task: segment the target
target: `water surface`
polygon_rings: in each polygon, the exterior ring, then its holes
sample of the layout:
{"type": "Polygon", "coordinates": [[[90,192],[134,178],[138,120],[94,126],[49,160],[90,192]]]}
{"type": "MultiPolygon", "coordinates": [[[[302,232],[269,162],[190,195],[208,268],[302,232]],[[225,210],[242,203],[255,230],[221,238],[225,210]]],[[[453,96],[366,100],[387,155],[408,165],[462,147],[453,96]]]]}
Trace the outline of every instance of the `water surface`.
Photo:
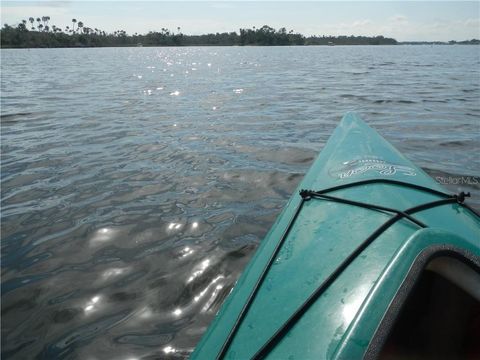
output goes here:
{"type": "Polygon", "coordinates": [[[480,54],[478,46],[338,46],[334,47],[118,48],[5,50],[1,51],[2,308],[2,358],[94,359],[185,358],[191,352],[235,282],[257,246],[345,112],[356,111],[410,159],[455,192],[460,188],[472,191],[474,206],[480,207],[479,176],[480,54]]]}

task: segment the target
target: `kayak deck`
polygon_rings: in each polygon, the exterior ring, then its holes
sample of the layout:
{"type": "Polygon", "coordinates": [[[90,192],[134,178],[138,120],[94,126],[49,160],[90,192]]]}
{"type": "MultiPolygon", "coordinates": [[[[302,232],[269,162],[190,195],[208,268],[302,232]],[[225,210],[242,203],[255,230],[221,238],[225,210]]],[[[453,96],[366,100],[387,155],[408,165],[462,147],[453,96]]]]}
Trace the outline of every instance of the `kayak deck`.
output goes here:
{"type": "Polygon", "coordinates": [[[478,217],[457,199],[444,194],[443,189],[384,140],[354,114],[347,114],[334,133],[252,259],[216,318],[191,358],[226,358],[230,359],[271,358],[322,358],[363,357],[391,301],[407,275],[410,266],[422,251],[448,238],[448,243],[476,256],[480,254],[478,234],[480,223],[478,217]],[[418,208],[413,219],[399,213],[422,205],[445,201],[429,208],[418,208]],[[388,276],[390,297],[378,297],[378,288],[388,276]],[[418,241],[418,233],[427,233],[421,238],[426,240],[418,241]],[[299,196],[300,189],[312,190],[299,196]],[[395,265],[403,269],[392,272],[395,265]],[[359,204],[374,204],[370,208],[359,204]],[[370,317],[361,317],[368,312],[370,317]]]}

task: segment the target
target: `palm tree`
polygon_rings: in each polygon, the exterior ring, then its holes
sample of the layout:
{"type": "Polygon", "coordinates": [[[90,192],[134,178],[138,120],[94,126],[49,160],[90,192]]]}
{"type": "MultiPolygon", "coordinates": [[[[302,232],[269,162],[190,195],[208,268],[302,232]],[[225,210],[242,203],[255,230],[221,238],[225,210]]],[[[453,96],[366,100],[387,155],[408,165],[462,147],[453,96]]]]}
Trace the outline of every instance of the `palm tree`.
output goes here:
{"type": "Polygon", "coordinates": [[[81,33],[81,29],[82,29],[84,25],[83,22],[79,21],[77,25],[77,29],[79,32],[80,33],[81,33]]]}
{"type": "Polygon", "coordinates": [[[76,18],[72,19],[72,30],[75,34],[75,23],[78,21],[75,19],[76,18]]]}
{"type": "Polygon", "coordinates": [[[48,16],[42,16],[41,20],[42,20],[44,27],[45,31],[49,32],[48,22],[50,19],[50,17],[48,16]]]}
{"type": "Polygon", "coordinates": [[[178,33],[180,33],[181,28],[179,27],[177,27],[178,33]]]}
{"type": "Polygon", "coordinates": [[[38,27],[39,31],[42,31],[43,27],[43,24],[39,24],[38,27]]]}
{"type": "Polygon", "coordinates": [[[27,21],[26,20],[22,20],[22,22],[18,25],[18,29],[22,31],[28,31],[27,27],[26,26],[27,21]]]}
{"type": "Polygon", "coordinates": [[[37,23],[37,27],[38,29],[41,22],[41,20],[42,19],[38,18],[36,20],[38,24],[37,23]]]}
{"type": "Polygon", "coordinates": [[[33,24],[35,20],[33,17],[29,17],[29,22],[31,23],[32,29],[33,31],[35,29],[33,25],[33,24]]]}

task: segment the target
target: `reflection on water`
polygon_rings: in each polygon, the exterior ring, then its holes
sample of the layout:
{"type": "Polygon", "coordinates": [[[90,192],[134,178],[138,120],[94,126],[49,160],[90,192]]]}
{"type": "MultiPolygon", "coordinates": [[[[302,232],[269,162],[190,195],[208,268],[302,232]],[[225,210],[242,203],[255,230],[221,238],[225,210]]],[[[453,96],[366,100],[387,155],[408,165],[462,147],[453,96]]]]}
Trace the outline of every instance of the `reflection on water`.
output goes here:
{"type": "Polygon", "coordinates": [[[98,296],[95,296],[88,301],[84,309],[85,313],[89,313],[97,309],[99,304],[98,303],[100,300],[100,296],[96,295],[98,296]]]}
{"type": "Polygon", "coordinates": [[[128,271],[128,268],[112,268],[107,270],[102,273],[102,278],[105,280],[107,280],[116,276],[118,276],[128,271]]]}
{"type": "Polygon", "coordinates": [[[198,270],[194,271],[190,277],[188,278],[187,283],[189,283],[204,272],[206,268],[210,265],[210,260],[206,259],[207,260],[202,261],[200,265],[198,266],[197,267],[198,270]]]}
{"type": "Polygon", "coordinates": [[[174,353],[176,350],[171,346],[167,346],[163,348],[163,350],[165,354],[174,353]]]}
{"type": "Polygon", "coordinates": [[[115,233],[116,232],[112,229],[106,228],[102,228],[95,232],[93,236],[90,240],[90,245],[95,246],[96,244],[100,244],[113,240],[115,233]]]}
{"type": "MultiPolygon", "coordinates": [[[[407,156],[435,176],[445,178],[478,175],[479,114],[479,60],[477,47],[357,47],[213,48],[134,48],[1,50],[1,76],[2,336],[2,358],[94,359],[187,358],[229,292],[254,251],[343,114],[356,109],[407,156]]],[[[350,318],[359,305],[353,299],[346,299],[344,316],[350,318]]],[[[480,204],[479,184],[462,186],[474,194],[474,204],[480,204]]]]}
{"type": "Polygon", "coordinates": [[[190,255],[193,254],[194,250],[187,246],[187,247],[184,248],[181,253],[181,257],[185,257],[190,255]]]}

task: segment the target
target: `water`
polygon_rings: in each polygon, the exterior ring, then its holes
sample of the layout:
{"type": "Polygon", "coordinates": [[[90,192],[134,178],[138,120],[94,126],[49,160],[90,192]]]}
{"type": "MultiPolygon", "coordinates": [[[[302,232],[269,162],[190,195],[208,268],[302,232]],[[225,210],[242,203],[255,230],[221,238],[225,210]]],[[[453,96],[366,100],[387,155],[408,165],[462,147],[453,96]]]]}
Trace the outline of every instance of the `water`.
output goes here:
{"type": "Polygon", "coordinates": [[[125,48],[1,50],[2,244],[2,358],[128,359],[188,357],[256,248],[345,111],[354,110],[414,162],[453,190],[466,189],[473,193],[473,204],[479,208],[480,188],[473,176],[479,175],[480,105],[480,48],[475,46],[443,46],[238,48],[125,48]]]}

